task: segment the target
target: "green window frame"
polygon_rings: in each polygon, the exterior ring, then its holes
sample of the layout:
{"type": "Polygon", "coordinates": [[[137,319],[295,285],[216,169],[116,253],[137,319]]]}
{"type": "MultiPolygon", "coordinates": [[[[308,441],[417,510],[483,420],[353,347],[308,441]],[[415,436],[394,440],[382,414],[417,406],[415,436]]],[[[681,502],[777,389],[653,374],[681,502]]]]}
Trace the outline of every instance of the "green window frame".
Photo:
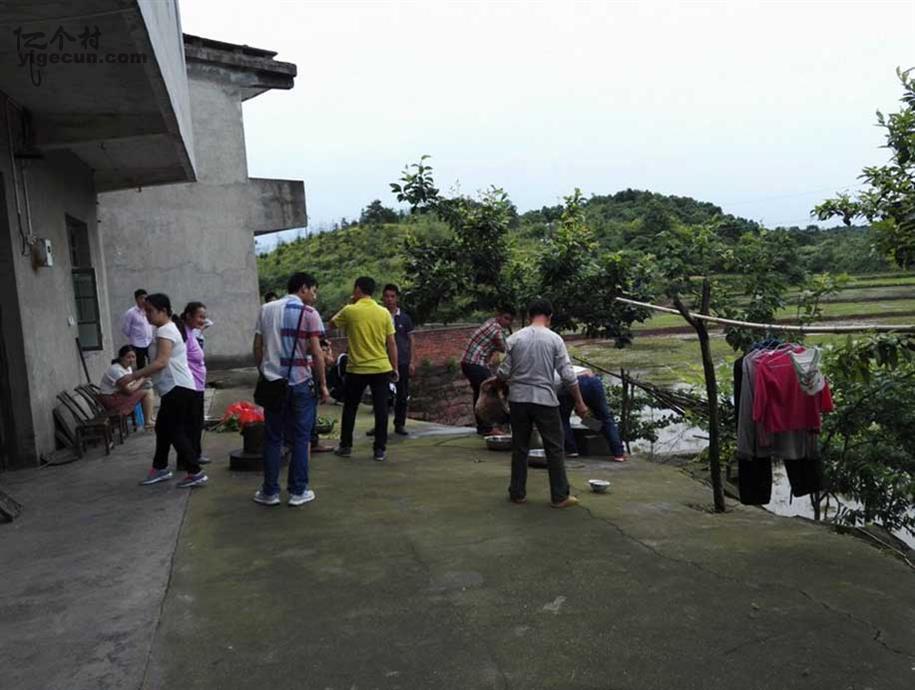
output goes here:
{"type": "Polygon", "coordinates": [[[73,285],[76,307],[77,323],[81,348],[85,351],[95,351],[103,349],[95,268],[72,268],[73,285]]]}
{"type": "Polygon", "coordinates": [[[70,249],[71,273],[75,303],[76,316],[80,346],[83,351],[96,351],[103,350],[103,346],[96,274],[95,270],[91,265],[91,252],[86,224],[68,215],[66,219],[70,249]]]}

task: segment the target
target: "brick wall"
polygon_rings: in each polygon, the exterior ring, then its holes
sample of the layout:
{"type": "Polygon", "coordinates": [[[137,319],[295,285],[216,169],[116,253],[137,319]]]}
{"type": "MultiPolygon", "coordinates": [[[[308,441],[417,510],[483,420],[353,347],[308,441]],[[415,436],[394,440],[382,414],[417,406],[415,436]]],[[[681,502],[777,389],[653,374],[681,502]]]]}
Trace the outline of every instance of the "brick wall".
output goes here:
{"type": "MultiPolygon", "coordinates": [[[[411,380],[411,395],[409,416],[416,419],[454,425],[474,425],[471,387],[460,371],[460,360],[467,342],[479,324],[466,325],[426,328],[414,330],[414,353],[413,360],[416,366],[416,374],[411,380]]],[[[346,351],[346,337],[330,337],[335,356],[346,351]]]]}
{"type": "MultiPolygon", "coordinates": [[[[451,425],[462,425],[473,424],[472,396],[470,387],[460,370],[460,360],[467,342],[479,324],[417,329],[414,333],[414,351],[413,360],[416,366],[416,374],[411,380],[409,416],[416,419],[451,425]]],[[[346,337],[329,337],[335,356],[346,351],[347,343],[346,337]]]]}
{"type": "Polygon", "coordinates": [[[408,415],[415,419],[457,426],[475,425],[472,404],[472,393],[469,383],[460,371],[459,365],[449,364],[426,364],[417,367],[415,376],[411,379],[410,404],[408,415]]]}
{"type": "MultiPolygon", "coordinates": [[[[414,361],[417,367],[425,361],[435,365],[445,365],[451,360],[459,364],[468,340],[480,324],[462,325],[452,326],[424,328],[414,330],[414,361]]],[[[336,355],[346,351],[346,337],[330,337],[336,355]]],[[[572,335],[566,335],[563,340],[570,341],[582,340],[582,336],[572,335]]]]}
{"type": "MultiPolygon", "coordinates": [[[[414,361],[417,367],[422,363],[426,361],[434,365],[444,365],[451,359],[459,364],[468,339],[480,324],[425,328],[414,330],[414,361]]],[[[339,336],[329,338],[336,356],[345,351],[347,342],[346,337],[339,336]]]]}

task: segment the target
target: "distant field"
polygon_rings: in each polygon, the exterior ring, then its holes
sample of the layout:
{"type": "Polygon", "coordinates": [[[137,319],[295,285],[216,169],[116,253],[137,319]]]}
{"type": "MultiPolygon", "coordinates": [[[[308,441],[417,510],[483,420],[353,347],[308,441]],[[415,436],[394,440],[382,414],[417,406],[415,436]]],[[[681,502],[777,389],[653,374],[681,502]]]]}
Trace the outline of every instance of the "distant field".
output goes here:
{"type": "Polygon", "coordinates": [[[845,286],[845,289],[890,287],[915,286],[915,276],[906,275],[891,279],[854,279],[845,286]]]}
{"type": "MultiPolygon", "coordinates": [[[[915,298],[915,284],[910,285],[900,285],[873,287],[852,287],[844,289],[836,294],[827,297],[822,301],[825,303],[863,301],[896,300],[915,298]]],[[[789,294],[789,299],[797,301],[797,293],[789,294]]]]}
{"type": "MultiPolygon", "coordinates": [[[[854,277],[843,290],[823,301],[821,308],[824,320],[847,319],[877,319],[889,323],[915,323],[915,274],[880,274],[864,277],[854,277]]],[[[659,313],[646,322],[634,326],[635,331],[682,328],[686,325],[679,315],[659,313]]],[[[778,320],[794,319],[797,307],[792,305],[780,311],[777,315],[778,320]]],[[[789,303],[797,300],[797,291],[788,295],[789,303]]]]}
{"type": "MultiPolygon", "coordinates": [[[[910,285],[915,285],[915,273],[905,273],[899,272],[897,273],[871,274],[850,276],[850,280],[846,285],[846,289],[852,289],[862,287],[888,287],[910,285]]],[[[730,275],[719,275],[714,277],[720,281],[726,283],[732,282],[736,280],[736,276],[730,275]]]]}
{"type": "Polygon", "coordinates": [[[901,284],[895,281],[915,281],[915,273],[907,272],[892,272],[888,273],[863,274],[852,276],[852,280],[860,284],[871,281],[880,282],[889,282],[893,284],[901,284]]]}
{"type": "MultiPolygon", "coordinates": [[[[569,343],[570,354],[580,356],[616,373],[623,367],[643,379],[659,385],[686,383],[699,386],[704,382],[698,342],[693,332],[652,335],[639,335],[646,330],[689,328],[679,315],[658,313],[648,321],[634,326],[635,336],[633,344],[625,349],[615,349],[613,341],[587,341],[569,343]]],[[[821,306],[825,319],[840,319],[853,322],[878,320],[882,324],[915,325],[915,273],[892,273],[853,277],[844,289],[821,306]]],[[[712,332],[711,347],[720,383],[726,391],[731,386],[733,361],[738,356],[725,341],[720,332],[712,332]]],[[[843,341],[847,335],[830,335],[808,336],[805,342],[811,346],[843,341]]],[[[792,319],[796,313],[796,306],[781,310],[778,319],[792,319]]]]}
{"type": "MultiPolygon", "coordinates": [[[[632,345],[623,349],[617,349],[611,341],[591,341],[569,343],[569,355],[580,357],[616,373],[623,367],[642,379],[660,385],[668,386],[677,383],[686,383],[694,385],[704,385],[704,381],[698,341],[695,336],[683,335],[679,336],[658,336],[636,337],[632,345]]],[[[711,337],[712,355],[715,361],[719,382],[727,391],[732,383],[732,363],[738,356],[719,334],[711,337]]],[[[819,345],[844,340],[845,335],[824,335],[820,336],[809,336],[804,342],[809,345],[819,345]]]]}

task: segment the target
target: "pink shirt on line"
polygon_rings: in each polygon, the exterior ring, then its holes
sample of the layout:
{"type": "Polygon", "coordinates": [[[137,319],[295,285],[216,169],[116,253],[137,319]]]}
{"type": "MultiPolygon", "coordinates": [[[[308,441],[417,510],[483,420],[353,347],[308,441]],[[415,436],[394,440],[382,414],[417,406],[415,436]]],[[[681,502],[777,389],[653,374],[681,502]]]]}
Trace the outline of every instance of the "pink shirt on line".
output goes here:
{"type": "Polygon", "coordinates": [[[813,395],[808,395],[801,389],[794,365],[787,351],[782,351],[757,359],[755,363],[756,370],[754,386],[753,420],[761,424],[766,432],[771,434],[792,431],[812,430],[817,432],[821,427],[821,414],[834,409],[828,382],[821,391],[813,395]]]}

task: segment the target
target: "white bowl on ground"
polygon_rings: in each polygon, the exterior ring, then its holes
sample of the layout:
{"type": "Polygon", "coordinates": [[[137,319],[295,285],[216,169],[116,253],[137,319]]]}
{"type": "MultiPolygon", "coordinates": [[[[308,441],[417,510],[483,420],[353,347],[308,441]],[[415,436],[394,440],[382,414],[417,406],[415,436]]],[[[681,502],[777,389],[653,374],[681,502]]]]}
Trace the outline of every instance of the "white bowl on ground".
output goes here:
{"type": "Polygon", "coordinates": [[[606,480],[596,479],[589,479],[588,481],[589,485],[593,492],[598,493],[605,493],[609,488],[610,482],[606,480]]]}

